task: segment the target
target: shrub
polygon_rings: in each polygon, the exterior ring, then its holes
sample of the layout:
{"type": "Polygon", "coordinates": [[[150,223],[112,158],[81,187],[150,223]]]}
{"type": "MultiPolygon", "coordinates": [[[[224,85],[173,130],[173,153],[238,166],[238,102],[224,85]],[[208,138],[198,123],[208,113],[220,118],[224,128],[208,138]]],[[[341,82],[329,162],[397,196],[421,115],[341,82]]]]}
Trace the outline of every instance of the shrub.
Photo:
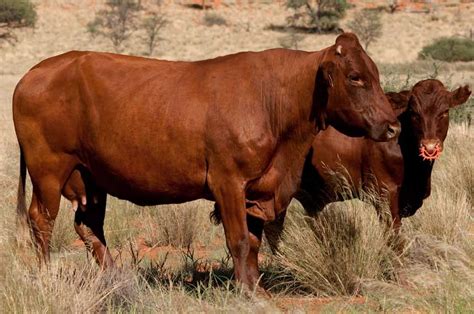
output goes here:
{"type": "Polygon", "coordinates": [[[135,0],[111,0],[106,3],[107,8],[98,12],[94,20],[87,25],[87,29],[90,34],[94,36],[101,36],[109,39],[112,43],[116,52],[121,52],[123,44],[137,27],[136,12],[140,9],[140,5],[135,0]]]}
{"type": "Polygon", "coordinates": [[[30,27],[34,26],[37,18],[37,15],[34,6],[30,0],[2,0],[0,3],[0,39],[9,40],[16,40],[15,36],[13,35],[11,31],[13,28],[24,27],[30,27]]]}
{"type": "Polygon", "coordinates": [[[206,26],[215,26],[213,25],[223,26],[227,25],[227,21],[223,17],[216,13],[206,13],[204,16],[204,22],[206,26]]]}
{"type": "Polygon", "coordinates": [[[159,39],[162,39],[159,37],[159,33],[163,27],[167,24],[167,21],[164,14],[160,12],[153,12],[148,15],[144,20],[142,26],[144,28],[146,35],[145,39],[145,43],[147,47],[147,53],[150,57],[152,55],[155,48],[159,39]]]}
{"type": "Polygon", "coordinates": [[[292,27],[300,27],[320,33],[325,32],[330,32],[335,30],[339,27],[338,20],[344,16],[347,5],[346,0],[319,0],[314,3],[313,1],[299,0],[288,0],[286,4],[287,7],[294,10],[293,15],[287,18],[287,22],[292,27]]]}
{"type": "Polygon", "coordinates": [[[355,14],[353,20],[349,22],[348,27],[355,33],[356,33],[360,40],[364,45],[365,50],[367,50],[370,44],[376,41],[381,37],[382,33],[382,23],[380,17],[380,12],[375,10],[361,10],[355,14]]]}
{"type": "Polygon", "coordinates": [[[370,206],[358,201],[347,201],[338,206],[332,206],[321,212],[315,219],[307,218],[300,212],[289,216],[284,233],[284,240],[279,247],[281,251],[277,259],[286,273],[291,273],[304,289],[319,296],[352,295],[358,293],[363,280],[372,279],[383,279],[393,277],[393,269],[394,253],[387,245],[389,233],[386,232],[384,224],[380,224],[374,210],[370,206]]]}
{"type": "Polygon", "coordinates": [[[422,51],[418,54],[420,59],[432,58],[432,59],[450,62],[461,61],[465,61],[465,62],[474,60],[474,41],[470,39],[458,38],[453,37],[451,38],[441,38],[437,40],[433,43],[427,46],[423,47],[422,51]]]}

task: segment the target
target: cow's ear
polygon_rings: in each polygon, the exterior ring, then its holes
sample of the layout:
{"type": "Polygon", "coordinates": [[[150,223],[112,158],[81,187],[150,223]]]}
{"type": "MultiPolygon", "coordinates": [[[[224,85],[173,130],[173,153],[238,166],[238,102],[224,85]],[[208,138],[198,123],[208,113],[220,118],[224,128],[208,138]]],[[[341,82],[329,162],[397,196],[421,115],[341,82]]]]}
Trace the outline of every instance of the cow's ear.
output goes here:
{"type": "Polygon", "coordinates": [[[340,45],[345,48],[348,47],[356,47],[360,46],[360,43],[358,37],[353,33],[349,32],[345,32],[341,34],[336,38],[335,45],[336,46],[340,45]]]}
{"type": "Polygon", "coordinates": [[[329,89],[334,87],[335,83],[334,79],[335,69],[336,67],[333,61],[326,61],[319,65],[316,75],[315,86],[313,97],[313,115],[317,126],[319,130],[323,130],[327,128],[326,122],[328,101],[329,95],[329,89]]]}
{"type": "Polygon", "coordinates": [[[397,117],[407,110],[410,97],[410,91],[403,91],[399,92],[389,92],[385,94],[391,105],[397,117]]]}
{"type": "Polygon", "coordinates": [[[464,85],[466,86],[461,87],[451,92],[450,91],[450,96],[451,100],[450,107],[454,107],[462,104],[466,102],[471,94],[471,90],[470,90],[468,85],[464,85]]]}
{"type": "Polygon", "coordinates": [[[317,84],[325,86],[326,88],[330,88],[334,87],[335,81],[334,83],[334,78],[336,66],[334,62],[330,61],[325,61],[319,66],[317,74],[317,84]]]}

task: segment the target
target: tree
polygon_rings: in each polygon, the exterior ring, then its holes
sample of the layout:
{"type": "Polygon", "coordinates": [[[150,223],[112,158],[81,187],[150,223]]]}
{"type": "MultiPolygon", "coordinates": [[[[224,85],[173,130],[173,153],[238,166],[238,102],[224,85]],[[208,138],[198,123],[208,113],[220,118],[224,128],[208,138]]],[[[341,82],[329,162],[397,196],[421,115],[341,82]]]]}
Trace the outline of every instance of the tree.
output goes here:
{"type": "Polygon", "coordinates": [[[380,16],[380,12],[375,10],[361,10],[355,14],[353,19],[348,24],[349,28],[355,33],[356,33],[360,40],[364,45],[365,50],[367,50],[370,44],[377,41],[381,37],[382,33],[382,24],[380,16]]]}
{"type": "Polygon", "coordinates": [[[5,40],[11,42],[11,43],[17,40],[12,31],[14,28],[27,27],[34,27],[37,17],[37,15],[34,6],[30,0],[0,0],[0,40],[5,40]]]}
{"type": "Polygon", "coordinates": [[[319,33],[333,31],[339,27],[338,20],[344,16],[347,5],[346,0],[319,0],[315,1],[307,0],[287,0],[286,6],[294,10],[293,16],[288,17],[287,21],[290,26],[295,27],[303,27],[319,33]]]}
{"type": "Polygon", "coordinates": [[[101,36],[110,40],[113,45],[116,52],[122,52],[123,44],[137,28],[137,20],[136,15],[141,6],[134,0],[110,0],[106,2],[107,8],[98,12],[94,20],[88,24],[88,32],[94,36],[101,36]]]}
{"type": "Polygon", "coordinates": [[[147,47],[147,53],[150,57],[152,55],[157,43],[160,38],[159,33],[163,27],[167,24],[167,21],[164,14],[160,11],[156,11],[149,14],[149,16],[145,18],[142,25],[145,31],[146,35],[145,39],[145,43],[147,47]]]}

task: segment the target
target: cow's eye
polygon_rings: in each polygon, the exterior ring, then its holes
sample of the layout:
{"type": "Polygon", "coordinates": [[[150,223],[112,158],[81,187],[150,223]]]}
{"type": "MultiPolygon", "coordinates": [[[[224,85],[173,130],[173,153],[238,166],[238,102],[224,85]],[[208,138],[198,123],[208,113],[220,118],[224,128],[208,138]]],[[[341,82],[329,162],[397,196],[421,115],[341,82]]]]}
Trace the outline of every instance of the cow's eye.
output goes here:
{"type": "Polygon", "coordinates": [[[441,114],[440,115],[439,117],[440,119],[445,118],[449,116],[449,111],[448,110],[446,111],[441,114]]]}
{"type": "Polygon", "coordinates": [[[361,77],[357,74],[350,74],[348,77],[351,84],[358,86],[363,86],[364,84],[364,83],[361,77]]]}

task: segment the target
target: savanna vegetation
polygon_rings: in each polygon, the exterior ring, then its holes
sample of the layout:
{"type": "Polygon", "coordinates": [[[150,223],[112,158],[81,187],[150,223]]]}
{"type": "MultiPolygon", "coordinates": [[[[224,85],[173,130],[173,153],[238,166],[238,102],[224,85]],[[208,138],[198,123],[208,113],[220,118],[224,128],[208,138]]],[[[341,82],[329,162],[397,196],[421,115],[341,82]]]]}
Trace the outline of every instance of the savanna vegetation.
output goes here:
{"type": "Polygon", "coordinates": [[[16,39],[14,32],[14,28],[30,27],[34,27],[37,17],[36,11],[33,3],[29,0],[2,0],[0,3],[0,41],[2,40],[14,43],[16,39]]]}
{"type": "MultiPolygon", "coordinates": [[[[107,216],[105,225],[108,242],[119,268],[101,273],[74,233],[72,222],[73,215],[66,201],[62,206],[53,236],[53,259],[50,269],[39,269],[30,244],[16,237],[14,219],[16,176],[16,164],[12,156],[16,147],[12,141],[9,151],[2,153],[2,163],[12,169],[2,177],[1,211],[6,213],[0,229],[0,257],[4,266],[0,272],[0,307],[10,312],[39,311],[55,312],[192,311],[205,310],[211,312],[252,312],[256,310],[267,312],[296,308],[329,311],[379,311],[464,312],[474,306],[474,251],[472,229],[474,191],[473,148],[473,131],[466,123],[452,124],[442,157],[435,166],[432,195],[415,216],[405,219],[401,237],[394,236],[379,220],[373,207],[357,200],[331,204],[316,218],[306,217],[299,203],[293,202],[290,208],[280,252],[273,256],[265,245],[262,251],[262,283],[273,295],[272,300],[246,294],[232,281],[232,264],[225,247],[222,227],[213,225],[208,218],[213,204],[203,201],[185,204],[144,208],[109,197],[107,216]]],[[[404,85],[404,80],[391,80],[393,85],[404,85]]]]}
{"type": "MultiPolygon", "coordinates": [[[[262,284],[274,295],[270,300],[246,293],[232,282],[232,263],[226,250],[222,226],[215,226],[208,220],[213,204],[205,201],[154,207],[139,207],[109,196],[105,226],[107,241],[118,266],[115,270],[101,271],[78,239],[73,227],[73,215],[67,202],[63,202],[54,230],[52,245],[52,262],[49,268],[39,268],[30,242],[18,234],[15,224],[16,193],[18,172],[18,149],[13,129],[10,104],[13,87],[29,64],[19,66],[14,61],[2,63],[0,82],[0,245],[0,312],[56,313],[123,312],[240,312],[246,313],[295,311],[312,312],[382,312],[465,313],[474,309],[474,167],[474,131],[470,123],[474,105],[473,98],[466,104],[450,112],[451,125],[443,154],[434,167],[432,194],[415,216],[403,220],[402,236],[395,236],[379,220],[373,207],[357,200],[331,204],[317,217],[306,217],[299,203],[291,203],[280,252],[274,256],[265,244],[261,251],[262,284]]],[[[168,27],[176,32],[176,17],[157,7],[155,11],[132,10],[137,20],[124,33],[125,39],[117,45],[119,51],[156,55],[161,44],[179,47],[172,51],[174,58],[202,58],[201,50],[216,49],[212,44],[220,38],[215,36],[197,44],[188,38],[185,44],[173,42],[176,38],[168,35],[168,27]],[[194,43],[199,49],[186,51],[194,43]]],[[[426,78],[437,78],[453,88],[461,82],[472,84],[473,63],[450,63],[429,59],[397,64],[378,62],[384,90],[406,90],[419,80],[426,78]]],[[[239,49],[257,35],[255,30],[268,24],[251,21],[251,34],[243,27],[241,43],[233,39],[240,26],[234,16],[216,11],[226,22],[226,26],[211,22],[216,26],[208,27],[205,12],[194,10],[197,17],[180,21],[190,33],[189,22],[202,33],[224,29],[239,49]]],[[[291,48],[306,49],[316,33],[291,32],[287,41],[281,40],[281,34],[264,33],[264,39],[274,36],[271,45],[285,45],[291,48]]],[[[104,32],[91,42],[88,34],[74,39],[98,45],[105,50],[116,50],[112,37],[112,30],[102,27],[105,23],[95,25],[104,32]]],[[[28,60],[37,50],[18,46],[18,58],[28,60]]],[[[371,42],[369,50],[377,56],[379,43],[383,41],[384,33],[378,41],[371,42]]],[[[95,17],[87,15],[76,34],[83,34],[85,25],[95,17]]],[[[114,1],[100,9],[115,12],[114,1]]],[[[21,42],[25,44],[27,38],[41,48],[41,42],[25,36],[21,42]]],[[[35,36],[42,36],[41,29],[35,36]]],[[[228,47],[218,42],[223,49],[228,47]]],[[[219,50],[220,55],[228,50],[219,50]]]]}
{"type": "Polygon", "coordinates": [[[423,48],[419,55],[419,58],[424,59],[431,58],[437,60],[449,62],[462,61],[464,62],[469,61],[474,61],[474,40],[467,38],[451,37],[453,38],[442,38],[438,39],[431,44],[424,47],[423,48]]]}

